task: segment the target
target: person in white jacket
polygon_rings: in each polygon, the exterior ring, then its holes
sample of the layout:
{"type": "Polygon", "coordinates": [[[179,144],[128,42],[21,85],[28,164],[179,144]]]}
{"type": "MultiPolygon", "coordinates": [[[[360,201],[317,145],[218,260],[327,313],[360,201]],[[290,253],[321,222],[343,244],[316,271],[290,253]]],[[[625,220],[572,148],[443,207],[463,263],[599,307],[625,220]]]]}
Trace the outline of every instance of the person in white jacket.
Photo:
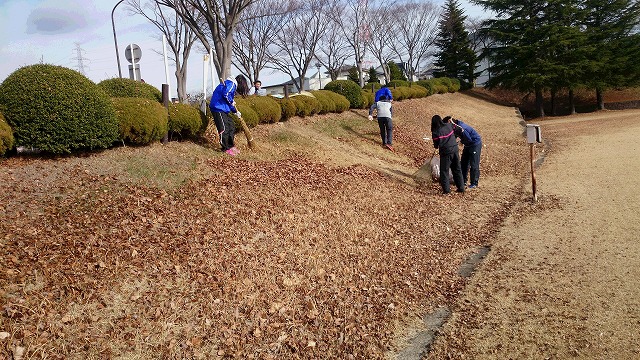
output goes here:
{"type": "Polygon", "coordinates": [[[380,133],[382,141],[382,145],[392,151],[394,150],[392,146],[393,133],[392,114],[392,105],[390,101],[387,97],[383,95],[379,100],[372,105],[369,111],[369,120],[373,121],[373,111],[377,109],[377,118],[380,130],[380,133]]]}

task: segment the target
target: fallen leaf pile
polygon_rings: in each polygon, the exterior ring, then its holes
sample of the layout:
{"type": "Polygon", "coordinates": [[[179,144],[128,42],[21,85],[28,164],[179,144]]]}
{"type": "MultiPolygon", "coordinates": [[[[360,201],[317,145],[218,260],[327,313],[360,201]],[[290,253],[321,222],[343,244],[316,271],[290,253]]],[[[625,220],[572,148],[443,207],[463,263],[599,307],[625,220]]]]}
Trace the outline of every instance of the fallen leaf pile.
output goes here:
{"type": "MultiPolygon", "coordinates": [[[[456,271],[473,248],[488,242],[521,194],[526,173],[514,154],[526,154],[517,122],[507,109],[486,104],[494,112],[474,121],[489,146],[483,153],[482,189],[462,195],[440,196],[439,185],[416,187],[366,165],[339,166],[323,163],[292,150],[279,159],[259,160],[212,155],[196,164],[201,175],[190,177],[177,187],[165,188],[131,180],[117,171],[95,167],[108,152],[83,158],[53,159],[11,159],[0,162],[0,208],[3,214],[0,226],[0,356],[7,359],[20,350],[25,358],[200,358],[284,359],[295,358],[342,359],[381,359],[396,346],[399,323],[452,300],[465,283],[456,271]]],[[[441,106],[452,106],[451,95],[397,103],[396,155],[410,158],[418,167],[430,151],[422,139],[424,118],[441,106]]]]}

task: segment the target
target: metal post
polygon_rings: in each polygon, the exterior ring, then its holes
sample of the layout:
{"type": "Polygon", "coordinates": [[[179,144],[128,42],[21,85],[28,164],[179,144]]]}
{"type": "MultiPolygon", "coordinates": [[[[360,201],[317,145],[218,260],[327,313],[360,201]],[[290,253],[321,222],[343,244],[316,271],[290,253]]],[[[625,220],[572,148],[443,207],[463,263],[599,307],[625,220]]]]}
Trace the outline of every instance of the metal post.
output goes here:
{"type": "MultiPolygon", "coordinates": [[[[169,85],[167,84],[162,84],[162,98],[164,107],[168,110],[169,106],[169,85]]],[[[168,133],[169,132],[165,133],[162,140],[162,144],[164,145],[168,143],[168,133]]]]}
{"type": "MultiPolygon", "coordinates": [[[[120,0],[114,7],[111,13],[111,17],[112,23],[113,32],[115,47],[118,70],[119,77],[122,78],[121,71],[121,67],[119,57],[119,53],[115,28],[114,17],[114,13],[117,6],[125,0],[120,0]]],[[[135,69],[134,67],[134,71],[135,73],[135,69]]]]}

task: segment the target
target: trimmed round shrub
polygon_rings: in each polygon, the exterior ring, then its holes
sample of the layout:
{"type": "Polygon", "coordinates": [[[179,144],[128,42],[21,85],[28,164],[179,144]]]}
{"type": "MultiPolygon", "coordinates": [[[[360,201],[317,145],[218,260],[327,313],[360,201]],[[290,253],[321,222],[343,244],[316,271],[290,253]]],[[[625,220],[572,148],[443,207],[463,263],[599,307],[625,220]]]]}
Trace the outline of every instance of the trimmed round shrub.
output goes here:
{"type": "Polygon", "coordinates": [[[206,117],[199,109],[187,104],[178,103],[174,104],[169,104],[168,113],[168,129],[170,133],[179,135],[182,137],[193,137],[201,133],[204,125],[208,124],[206,117]]]}
{"type": "Polygon", "coordinates": [[[331,91],[325,90],[321,90],[323,94],[329,98],[334,104],[335,108],[334,112],[339,113],[349,110],[350,106],[350,103],[348,99],[342,95],[331,91]]]}
{"type": "Polygon", "coordinates": [[[250,96],[245,98],[238,98],[235,102],[242,102],[249,105],[256,113],[259,119],[259,123],[275,123],[281,120],[282,115],[282,111],[280,105],[274,98],[266,96],[250,96]]]}
{"type": "Polygon", "coordinates": [[[1,112],[0,114],[0,156],[5,156],[6,152],[12,149],[15,143],[12,130],[10,126],[6,122],[1,112]]]}
{"type": "Polygon", "coordinates": [[[298,98],[302,96],[295,96],[289,98],[294,104],[296,107],[296,116],[304,117],[309,116],[312,114],[311,104],[303,100],[298,98]]]}
{"type": "Polygon", "coordinates": [[[364,104],[364,100],[362,96],[362,90],[358,84],[350,80],[336,80],[330,82],[325,86],[325,90],[329,90],[345,96],[350,103],[350,108],[359,109],[363,108],[364,104]]]}
{"type": "Polygon", "coordinates": [[[63,154],[75,151],[110,147],[118,138],[118,125],[110,99],[97,85],[76,71],[63,67],[46,64],[37,64],[20,68],[7,77],[0,86],[0,104],[6,121],[12,129],[16,146],[32,147],[53,154],[63,154]]]}
{"type": "MultiPolygon", "coordinates": [[[[281,109],[281,117],[280,121],[286,121],[290,119],[292,117],[296,115],[296,106],[294,102],[290,99],[284,98],[280,99],[276,99],[280,105],[281,109]]],[[[347,102],[347,108],[348,106],[348,100],[347,102]]]]}
{"type": "Polygon", "coordinates": [[[319,101],[315,97],[301,94],[299,95],[291,96],[290,98],[294,100],[295,103],[296,101],[296,106],[300,101],[305,102],[308,106],[310,113],[307,115],[312,115],[317,114],[322,110],[322,106],[319,101]]]}
{"type": "Polygon", "coordinates": [[[416,83],[420,86],[426,89],[427,91],[427,95],[425,96],[429,96],[435,93],[434,90],[431,80],[420,80],[416,83]]]}
{"type": "Polygon", "coordinates": [[[451,92],[456,92],[460,91],[461,85],[461,83],[459,79],[453,78],[449,80],[451,80],[451,86],[449,90],[451,92]]]}
{"type": "MultiPolygon", "coordinates": [[[[259,124],[259,115],[253,109],[250,104],[243,101],[245,99],[238,98],[236,101],[236,109],[241,112],[242,117],[246,124],[249,128],[253,128],[259,124]]],[[[242,131],[241,124],[237,116],[233,113],[228,113],[234,121],[236,128],[236,133],[242,131]]]]}
{"type": "Polygon", "coordinates": [[[429,95],[429,90],[426,88],[418,84],[414,83],[411,87],[411,88],[415,95],[414,97],[417,98],[421,98],[425,97],[429,95]]]}
{"type": "Polygon", "coordinates": [[[375,98],[375,94],[369,90],[363,90],[362,93],[363,100],[363,104],[362,108],[364,109],[368,109],[374,102],[375,98]]]}
{"type": "Polygon", "coordinates": [[[142,98],[111,98],[116,111],[116,115],[119,123],[120,137],[123,141],[134,144],[143,145],[162,139],[168,130],[168,113],[162,104],[153,100],[142,98]]]}
{"type": "Polygon", "coordinates": [[[332,92],[325,90],[315,90],[310,92],[316,97],[321,106],[321,110],[317,113],[324,114],[336,111],[336,105],[333,100],[328,93],[334,94],[332,92]]]}
{"type": "Polygon", "coordinates": [[[161,91],[151,85],[130,79],[126,78],[114,78],[110,79],[104,80],[97,84],[111,97],[116,98],[143,98],[157,101],[158,102],[162,102],[162,95],[161,91]]]}

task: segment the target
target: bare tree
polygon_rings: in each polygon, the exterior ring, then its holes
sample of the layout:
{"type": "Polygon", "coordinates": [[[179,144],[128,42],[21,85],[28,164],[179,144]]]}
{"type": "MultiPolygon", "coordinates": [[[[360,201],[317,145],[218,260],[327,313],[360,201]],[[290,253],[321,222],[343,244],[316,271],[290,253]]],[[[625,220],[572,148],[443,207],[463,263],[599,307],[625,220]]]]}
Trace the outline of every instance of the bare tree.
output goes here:
{"type": "MultiPolygon", "coordinates": [[[[167,38],[167,44],[170,48],[172,56],[167,56],[175,63],[176,89],[179,101],[185,103],[188,101],[186,92],[187,74],[187,62],[194,43],[197,38],[194,33],[175,12],[165,7],[161,6],[156,2],[148,2],[142,6],[140,0],[129,0],[128,4],[134,13],[144,16],[150,22],[167,38]]],[[[161,52],[156,51],[157,53],[162,54],[161,52]]]]}
{"type": "Polygon", "coordinates": [[[371,31],[368,24],[369,14],[369,10],[374,0],[370,1],[366,0],[343,0],[341,8],[336,13],[341,15],[336,17],[336,21],[345,39],[351,48],[356,64],[359,75],[360,87],[364,86],[364,80],[362,68],[362,64],[365,57],[367,48],[366,44],[371,39],[371,31]]]}
{"type": "Polygon", "coordinates": [[[277,33],[273,46],[270,50],[269,60],[271,69],[280,70],[291,77],[299,93],[303,90],[305,75],[315,55],[317,44],[326,31],[330,23],[328,16],[331,11],[332,2],[324,0],[304,0],[298,10],[291,13],[291,17],[286,21],[277,33]]]}
{"type": "Polygon", "coordinates": [[[237,29],[233,46],[234,64],[240,71],[244,75],[252,82],[259,78],[260,73],[265,67],[268,61],[268,48],[275,40],[279,28],[288,17],[290,13],[296,10],[297,3],[293,1],[269,0],[258,0],[245,11],[237,29]]]}
{"type": "Polygon", "coordinates": [[[243,13],[247,8],[259,0],[155,0],[159,4],[171,8],[180,16],[199,39],[208,51],[214,50],[214,62],[219,77],[221,81],[231,74],[231,63],[233,48],[234,33],[243,13]]]}
{"type": "Polygon", "coordinates": [[[397,22],[392,15],[394,7],[385,6],[372,9],[369,23],[371,31],[371,38],[367,45],[372,54],[378,61],[383,69],[386,83],[390,82],[390,71],[387,63],[393,60],[395,54],[392,47],[392,41],[394,41],[397,30],[397,22]]]}
{"type": "Polygon", "coordinates": [[[401,61],[407,64],[409,79],[413,78],[420,64],[431,55],[432,50],[438,29],[438,18],[440,17],[441,9],[433,3],[429,1],[415,1],[415,0],[397,6],[394,12],[395,17],[403,20],[398,22],[398,31],[396,36],[396,40],[393,44],[394,51],[401,61]]]}
{"type": "Polygon", "coordinates": [[[326,68],[332,80],[336,80],[341,68],[343,67],[347,59],[348,59],[354,55],[350,50],[351,48],[343,35],[339,27],[335,26],[335,23],[331,23],[328,30],[320,40],[318,46],[319,50],[316,54],[317,61],[326,68]]]}

